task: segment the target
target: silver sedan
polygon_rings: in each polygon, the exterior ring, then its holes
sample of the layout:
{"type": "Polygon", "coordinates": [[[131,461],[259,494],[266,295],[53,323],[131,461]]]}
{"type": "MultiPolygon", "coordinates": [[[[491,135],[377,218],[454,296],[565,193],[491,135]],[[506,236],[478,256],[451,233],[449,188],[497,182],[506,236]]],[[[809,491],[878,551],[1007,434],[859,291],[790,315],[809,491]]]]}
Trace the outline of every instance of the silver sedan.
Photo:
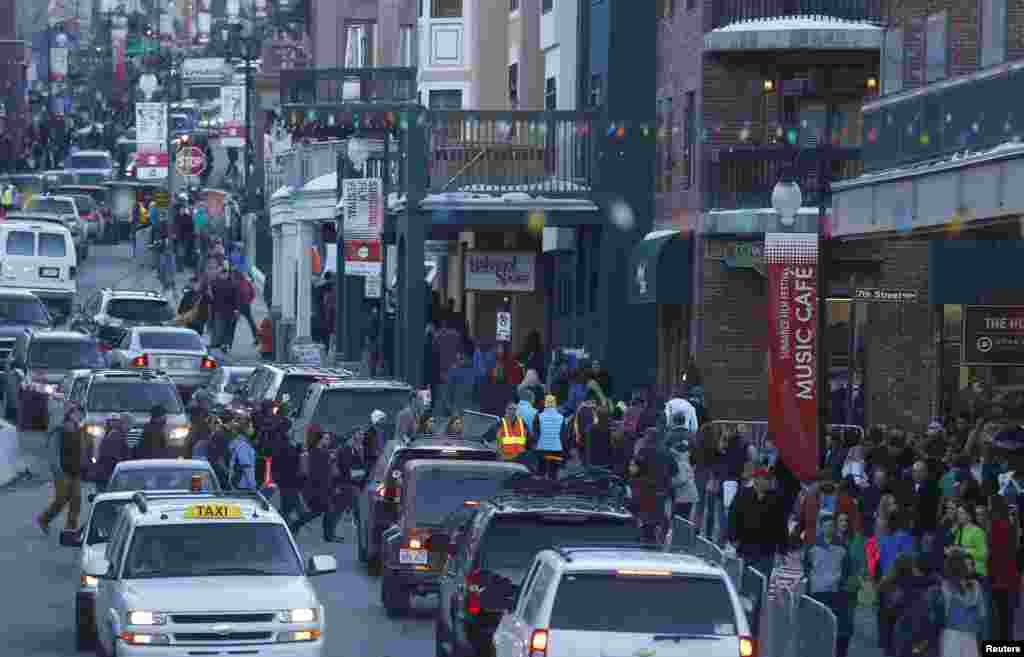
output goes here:
{"type": "Polygon", "coordinates": [[[112,363],[115,368],[143,368],[160,370],[166,373],[178,387],[184,400],[200,388],[208,385],[220,365],[210,355],[199,334],[189,328],[141,326],[129,329],[118,346],[112,353],[112,363]]]}

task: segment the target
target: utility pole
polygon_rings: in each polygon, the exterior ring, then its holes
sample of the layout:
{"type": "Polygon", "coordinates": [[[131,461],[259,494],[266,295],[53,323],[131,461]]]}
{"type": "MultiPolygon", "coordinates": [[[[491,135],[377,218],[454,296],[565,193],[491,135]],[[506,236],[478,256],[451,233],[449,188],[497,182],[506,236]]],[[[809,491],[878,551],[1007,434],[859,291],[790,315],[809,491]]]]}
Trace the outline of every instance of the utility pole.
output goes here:
{"type": "Polygon", "coordinates": [[[255,167],[254,156],[255,151],[252,140],[251,109],[253,98],[253,77],[252,72],[253,60],[251,46],[257,43],[254,36],[247,44],[245,50],[246,59],[245,84],[245,92],[246,96],[244,110],[245,132],[245,174],[246,196],[245,208],[246,212],[253,212],[256,207],[256,195],[253,186],[253,175],[255,167]]]}

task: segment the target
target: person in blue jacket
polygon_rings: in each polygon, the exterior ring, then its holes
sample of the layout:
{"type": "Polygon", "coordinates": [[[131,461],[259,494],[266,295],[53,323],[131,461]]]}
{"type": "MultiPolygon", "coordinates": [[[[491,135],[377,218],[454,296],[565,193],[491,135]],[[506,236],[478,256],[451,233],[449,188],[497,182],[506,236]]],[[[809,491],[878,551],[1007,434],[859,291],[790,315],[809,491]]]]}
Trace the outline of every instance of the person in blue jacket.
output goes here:
{"type": "Polygon", "coordinates": [[[534,449],[539,455],[539,474],[556,480],[563,460],[563,445],[568,425],[563,414],[558,409],[558,403],[555,396],[550,394],[545,397],[545,410],[537,414],[533,423],[534,449]]]}

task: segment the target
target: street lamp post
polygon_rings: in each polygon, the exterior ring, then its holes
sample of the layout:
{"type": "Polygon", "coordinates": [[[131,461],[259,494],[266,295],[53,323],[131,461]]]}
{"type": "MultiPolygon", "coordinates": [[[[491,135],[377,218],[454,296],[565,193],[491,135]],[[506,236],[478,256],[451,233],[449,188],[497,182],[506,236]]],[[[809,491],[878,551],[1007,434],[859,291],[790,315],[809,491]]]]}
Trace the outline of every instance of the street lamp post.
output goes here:
{"type": "MultiPolygon", "coordinates": [[[[262,40],[259,34],[254,30],[251,34],[242,36],[242,22],[234,22],[232,28],[236,34],[240,47],[239,58],[243,60],[245,67],[245,95],[244,118],[245,128],[244,132],[245,146],[244,159],[245,175],[244,180],[246,188],[245,201],[247,212],[253,212],[258,204],[257,191],[252,184],[255,170],[255,151],[253,142],[252,117],[253,85],[253,64],[259,57],[262,47],[262,40]]],[[[228,29],[222,29],[222,34],[227,42],[228,29]]]]}
{"type": "MultiPolygon", "coordinates": [[[[336,236],[335,313],[334,321],[335,359],[338,364],[359,359],[360,354],[353,353],[354,345],[348,308],[349,280],[345,270],[345,212],[338,213],[336,236]]],[[[364,139],[354,136],[347,139],[347,159],[363,178],[366,174],[366,168],[370,153],[370,144],[364,139]]],[[[337,191],[339,199],[343,199],[343,188],[345,157],[339,157],[338,166],[339,187],[337,191]]]]}

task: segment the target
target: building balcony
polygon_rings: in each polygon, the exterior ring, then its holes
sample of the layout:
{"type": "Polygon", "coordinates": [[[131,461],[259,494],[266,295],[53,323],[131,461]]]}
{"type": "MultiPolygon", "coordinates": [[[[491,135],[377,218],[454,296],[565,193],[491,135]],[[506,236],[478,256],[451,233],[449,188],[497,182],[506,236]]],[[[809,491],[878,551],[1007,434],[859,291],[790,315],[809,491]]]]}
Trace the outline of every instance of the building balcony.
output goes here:
{"type": "Polygon", "coordinates": [[[433,193],[454,192],[504,193],[517,192],[550,196],[583,196],[590,191],[595,170],[593,126],[596,117],[587,113],[564,111],[434,111],[427,113],[431,128],[429,142],[429,191],[433,193]]]}
{"type": "Polygon", "coordinates": [[[861,172],[861,149],[856,147],[826,146],[799,148],[782,145],[735,148],[723,151],[706,164],[705,205],[709,212],[728,210],[763,209],[772,207],[771,198],[773,188],[785,172],[792,175],[801,187],[805,207],[814,208],[831,205],[828,182],[857,175],[861,172]]]}
{"type": "Polygon", "coordinates": [[[803,17],[855,22],[882,23],[881,0],[715,0],[712,5],[710,30],[716,29],[740,22],[776,19],[784,17],[803,17]]]}
{"type": "MultiPolygon", "coordinates": [[[[348,140],[329,140],[325,141],[284,145],[275,148],[274,154],[264,159],[264,166],[266,181],[266,188],[271,195],[285,186],[297,190],[314,180],[337,171],[338,159],[340,155],[348,155],[348,140]]],[[[368,140],[371,154],[383,153],[383,140],[368,140]]]]}
{"type": "Polygon", "coordinates": [[[977,73],[936,83],[915,91],[887,96],[864,106],[864,168],[868,173],[954,159],[961,156],[977,155],[1005,144],[1019,142],[1024,136],[1024,119],[1011,99],[1024,97],[1024,61],[985,69],[977,73]]]}

